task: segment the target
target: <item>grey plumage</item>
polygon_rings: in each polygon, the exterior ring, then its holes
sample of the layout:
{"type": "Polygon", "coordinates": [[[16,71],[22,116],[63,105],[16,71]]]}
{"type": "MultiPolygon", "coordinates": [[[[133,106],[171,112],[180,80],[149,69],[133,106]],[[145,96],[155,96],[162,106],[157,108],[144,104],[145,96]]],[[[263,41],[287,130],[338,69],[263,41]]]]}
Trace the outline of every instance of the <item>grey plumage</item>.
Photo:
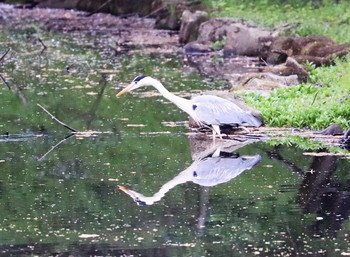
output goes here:
{"type": "Polygon", "coordinates": [[[240,156],[235,158],[215,157],[210,157],[202,160],[197,163],[192,164],[191,167],[195,173],[192,179],[193,182],[202,186],[212,186],[227,182],[231,180],[241,174],[244,170],[249,170],[262,160],[260,155],[255,155],[253,156],[240,156]]]}
{"type": "Polygon", "coordinates": [[[209,95],[204,95],[192,98],[192,103],[197,106],[194,111],[196,115],[198,120],[203,123],[209,125],[233,125],[252,126],[257,127],[261,126],[261,121],[250,113],[244,111],[239,107],[232,102],[228,100],[224,99],[220,97],[209,95]]]}

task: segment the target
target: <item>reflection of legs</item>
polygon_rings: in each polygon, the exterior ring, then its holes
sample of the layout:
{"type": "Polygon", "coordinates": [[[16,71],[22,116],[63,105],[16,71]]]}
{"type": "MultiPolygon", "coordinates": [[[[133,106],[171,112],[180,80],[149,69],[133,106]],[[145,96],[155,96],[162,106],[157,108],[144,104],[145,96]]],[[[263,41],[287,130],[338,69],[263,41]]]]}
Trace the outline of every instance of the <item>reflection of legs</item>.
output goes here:
{"type": "Polygon", "coordinates": [[[205,235],[205,231],[204,231],[206,219],[207,219],[208,204],[209,200],[209,188],[207,187],[200,187],[199,206],[199,213],[197,225],[197,231],[198,235],[202,236],[205,235]]]}

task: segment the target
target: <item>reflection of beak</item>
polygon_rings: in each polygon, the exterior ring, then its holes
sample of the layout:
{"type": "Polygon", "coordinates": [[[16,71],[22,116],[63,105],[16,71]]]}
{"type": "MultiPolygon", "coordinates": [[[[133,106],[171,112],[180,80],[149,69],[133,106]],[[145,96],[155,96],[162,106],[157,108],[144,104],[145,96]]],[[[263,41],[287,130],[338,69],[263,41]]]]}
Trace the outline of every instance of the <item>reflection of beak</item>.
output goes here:
{"type": "Polygon", "coordinates": [[[133,82],[130,84],[122,90],[116,95],[117,97],[123,95],[123,94],[128,92],[132,90],[132,89],[135,85],[135,83],[133,82]]]}
{"type": "Polygon", "coordinates": [[[133,198],[137,197],[136,196],[135,194],[132,190],[128,190],[126,187],[119,185],[118,185],[118,188],[133,198]]]}

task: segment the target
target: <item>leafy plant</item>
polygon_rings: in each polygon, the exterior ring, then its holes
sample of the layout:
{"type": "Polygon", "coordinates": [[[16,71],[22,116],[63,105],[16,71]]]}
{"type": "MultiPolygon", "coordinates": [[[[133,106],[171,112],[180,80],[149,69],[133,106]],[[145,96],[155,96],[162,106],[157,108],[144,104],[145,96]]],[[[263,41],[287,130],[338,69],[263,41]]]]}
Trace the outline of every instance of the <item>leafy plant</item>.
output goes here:
{"type": "Polygon", "coordinates": [[[226,36],[225,36],[220,40],[216,41],[211,44],[211,47],[216,50],[222,49],[225,46],[226,42],[226,36]]]}
{"type": "Polygon", "coordinates": [[[350,56],[344,60],[337,60],[336,65],[329,67],[314,68],[311,64],[308,65],[310,70],[310,82],[293,87],[277,89],[265,97],[255,93],[249,93],[243,94],[247,102],[262,112],[265,124],[269,126],[280,126],[318,129],[325,128],[334,122],[345,128],[350,127],[350,100],[349,96],[350,84],[350,67],[349,69],[350,56]]]}

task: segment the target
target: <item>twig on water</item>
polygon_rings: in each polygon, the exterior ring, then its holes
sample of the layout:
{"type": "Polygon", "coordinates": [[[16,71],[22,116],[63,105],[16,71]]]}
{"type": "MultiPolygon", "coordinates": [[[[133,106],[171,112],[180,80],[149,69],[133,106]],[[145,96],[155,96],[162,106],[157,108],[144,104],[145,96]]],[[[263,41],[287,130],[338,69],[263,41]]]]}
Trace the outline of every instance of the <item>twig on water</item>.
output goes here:
{"type": "Polygon", "coordinates": [[[58,119],[42,106],[43,105],[37,104],[37,106],[44,110],[52,119],[61,125],[74,133],[78,133],[79,131],[69,126],[58,119]]]}

